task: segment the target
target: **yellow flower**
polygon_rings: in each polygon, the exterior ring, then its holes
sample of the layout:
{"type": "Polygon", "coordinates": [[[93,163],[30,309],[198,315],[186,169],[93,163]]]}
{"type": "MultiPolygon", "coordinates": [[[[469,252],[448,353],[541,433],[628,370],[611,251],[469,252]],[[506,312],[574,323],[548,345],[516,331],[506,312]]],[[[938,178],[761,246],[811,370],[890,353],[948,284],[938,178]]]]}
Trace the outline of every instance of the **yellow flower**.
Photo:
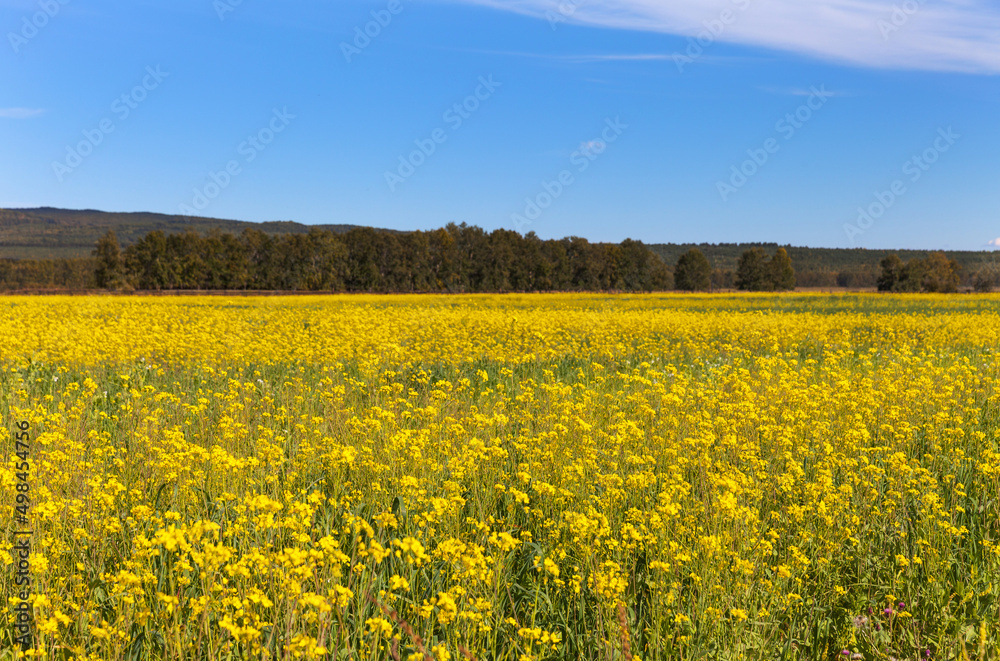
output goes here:
{"type": "Polygon", "coordinates": [[[451,595],[445,592],[440,592],[436,600],[436,604],[439,610],[438,619],[441,624],[449,624],[454,620],[457,614],[458,610],[455,600],[451,595]]]}
{"type": "Polygon", "coordinates": [[[368,634],[377,635],[388,638],[392,635],[392,626],[385,618],[369,618],[365,623],[368,628],[368,634]]]}
{"type": "Polygon", "coordinates": [[[353,591],[348,588],[338,585],[334,586],[330,596],[334,599],[337,606],[345,609],[354,597],[353,591]]]}

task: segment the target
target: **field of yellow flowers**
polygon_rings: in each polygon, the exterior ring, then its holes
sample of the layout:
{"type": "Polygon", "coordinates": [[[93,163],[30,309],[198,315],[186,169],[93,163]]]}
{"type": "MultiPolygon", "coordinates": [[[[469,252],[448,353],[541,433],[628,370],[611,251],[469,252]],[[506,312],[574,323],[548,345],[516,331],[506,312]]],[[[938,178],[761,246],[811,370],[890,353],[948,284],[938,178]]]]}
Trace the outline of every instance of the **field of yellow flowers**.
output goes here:
{"type": "Polygon", "coordinates": [[[811,295],[607,296],[590,295],[237,298],[0,298],[0,418],[8,433],[0,475],[2,514],[0,660],[25,655],[14,636],[18,607],[33,612],[31,657],[49,659],[407,659],[411,661],[741,659],[999,659],[1000,644],[1000,297],[811,295]],[[30,487],[31,595],[23,607],[15,581],[19,483],[30,487]],[[29,461],[18,456],[14,432],[29,428],[29,461]]]}

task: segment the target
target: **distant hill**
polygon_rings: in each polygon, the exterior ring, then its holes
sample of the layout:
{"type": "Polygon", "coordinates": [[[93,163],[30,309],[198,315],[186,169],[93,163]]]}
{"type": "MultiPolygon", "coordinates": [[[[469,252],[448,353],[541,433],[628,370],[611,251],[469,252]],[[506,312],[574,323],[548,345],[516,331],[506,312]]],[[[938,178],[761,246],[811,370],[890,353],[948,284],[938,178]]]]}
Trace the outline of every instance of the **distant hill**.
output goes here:
{"type": "Polygon", "coordinates": [[[277,221],[261,223],[148,213],[116,213],[93,210],[68,210],[44,207],[35,209],[0,209],[0,258],[29,259],[77,258],[89,257],[98,239],[110,229],[115,231],[123,247],[134,243],[151,231],[158,230],[168,234],[179,233],[192,229],[203,234],[215,229],[228,233],[238,234],[247,228],[253,228],[272,235],[308,233],[313,227],[341,233],[360,226],[352,225],[309,225],[288,221],[277,221]]]}

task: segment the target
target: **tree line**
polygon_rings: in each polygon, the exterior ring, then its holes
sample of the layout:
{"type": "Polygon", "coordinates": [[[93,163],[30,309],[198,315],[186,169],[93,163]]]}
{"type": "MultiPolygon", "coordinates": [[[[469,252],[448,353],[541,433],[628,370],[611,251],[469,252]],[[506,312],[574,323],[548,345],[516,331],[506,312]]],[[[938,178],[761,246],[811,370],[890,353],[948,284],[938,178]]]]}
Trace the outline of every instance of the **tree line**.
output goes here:
{"type": "Polygon", "coordinates": [[[293,291],[396,292],[631,291],[668,290],[672,286],[670,269],[640,241],[626,240],[619,244],[591,243],[579,237],[543,241],[533,233],[524,235],[501,229],[488,233],[477,227],[451,224],[439,230],[396,233],[359,227],[343,233],[314,229],[306,234],[269,235],[249,228],[238,234],[213,231],[204,236],[192,231],[170,235],[155,230],[122,250],[112,230],[100,239],[95,250],[95,286],[104,289],[172,290],[270,290],[293,291]]]}
{"type": "Polygon", "coordinates": [[[94,260],[85,258],[61,258],[57,259],[0,259],[0,289],[11,290],[36,290],[40,289],[81,290],[94,286],[94,260]]]}
{"type": "MultiPolygon", "coordinates": [[[[741,291],[792,291],[796,285],[796,275],[790,258],[785,248],[778,248],[773,256],[768,256],[764,249],[756,247],[743,252],[739,259],[733,285],[741,291]]],[[[714,288],[713,277],[713,267],[705,255],[698,248],[692,248],[680,256],[674,270],[674,280],[676,289],[683,291],[709,291],[714,288]]]]}
{"type": "MultiPolygon", "coordinates": [[[[948,258],[943,252],[934,252],[923,258],[914,257],[905,263],[896,253],[888,255],[879,261],[880,272],[876,282],[879,292],[953,293],[958,291],[963,279],[963,269],[957,260],[948,258]]],[[[794,289],[798,282],[790,257],[784,248],[779,248],[771,258],[761,247],[755,247],[741,253],[733,278],[735,288],[745,291],[785,291],[794,289]]],[[[698,248],[693,248],[681,255],[674,270],[674,280],[676,288],[683,291],[709,291],[715,288],[718,271],[698,248]]],[[[1000,266],[993,268],[981,267],[971,280],[972,289],[982,292],[991,291],[1000,281],[1000,266]]]]}
{"type": "MultiPolygon", "coordinates": [[[[906,262],[894,254],[887,256],[880,261],[881,272],[877,284],[879,291],[892,292],[930,292],[949,293],[957,291],[961,280],[961,268],[956,260],[950,259],[942,252],[935,252],[924,258],[914,258],[906,262]]],[[[986,291],[992,290],[992,282],[976,279],[975,290],[986,291]]]]}
{"type": "MultiPolygon", "coordinates": [[[[904,262],[914,258],[925,259],[934,251],[920,250],[892,250],[849,248],[813,248],[784,246],[794,265],[797,287],[824,288],[838,287],[875,289],[881,272],[880,259],[896,253],[904,262]]],[[[730,244],[650,244],[650,246],[667,264],[676,264],[680,256],[694,247],[705,255],[712,267],[712,289],[735,289],[738,261],[747,249],[761,248],[772,254],[780,245],[776,244],[756,243],[730,244]]],[[[959,289],[975,289],[982,290],[1000,285],[1000,254],[990,251],[947,251],[945,256],[956,261],[961,267],[959,289]]]]}
{"type": "MultiPolygon", "coordinates": [[[[306,233],[273,234],[250,228],[237,233],[214,229],[204,234],[191,230],[179,233],[152,231],[122,249],[113,230],[101,237],[90,259],[0,260],[0,289],[9,290],[233,290],[387,292],[652,291],[710,291],[727,288],[748,291],[787,291],[799,286],[816,286],[808,275],[803,279],[787,249],[779,246],[772,254],[759,244],[744,250],[735,258],[735,268],[722,268],[698,248],[688,248],[669,266],[653,248],[629,239],[619,244],[591,243],[579,236],[552,241],[501,229],[489,233],[477,227],[452,224],[434,231],[396,232],[356,227],[344,232],[314,228],[306,233]]],[[[940,252],[903,261],[897,254],[889,254],[870,266],[872,283],[836,283],[842,286],[874,286],[885,292],[955,292],[962,286],[988,292],[1000,284],[1000,263],[983,264],[971,274],[957,261],[940,252]]]]}
{"type": "MultiPolygon", "coordinates": [[[[122,251],[112,230],[99,240],[95,252],[95,284],[101,289],[182,290],[244,290],[391,292],[616,291],[709,291],[713,288],[711,264],[697,248],[682,254],[673,270],[642,243],[628,239],[619,244],[591,243],[579,237],[542,241],[533,232],[523,235],[501,228],[490,233],[463,223],[428,232],[396,233],[358,227],[342,234],[315,229],[306,234],[269,235],[249,228],[238,234],[213,231],[204,236],[192,231],[170,235],[155,230],[122,251]]],[[[743,252],[735,273],[735,287],[745,291],[790,291],[796,287],[795,271],[787,251],[779,247],[772,257],[759,247],[743,252]]]]}

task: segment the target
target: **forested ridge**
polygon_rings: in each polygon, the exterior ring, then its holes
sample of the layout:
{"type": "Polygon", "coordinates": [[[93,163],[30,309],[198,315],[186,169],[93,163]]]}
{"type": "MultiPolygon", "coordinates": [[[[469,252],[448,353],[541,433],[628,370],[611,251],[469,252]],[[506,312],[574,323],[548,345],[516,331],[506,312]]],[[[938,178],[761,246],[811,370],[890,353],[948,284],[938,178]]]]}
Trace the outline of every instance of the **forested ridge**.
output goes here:
{"type": "MultiPolygon", "coordinates": [[[[419,292],[568,291],[641,291],[679,289],[715,290],[741,288],[772,290],[789,287],[878,288],[884,260],[895,254],[902,262],[917,265],[930,258],[931,251],[804,248],[765,243],[743,244],[644,244],[630,239],[619,244],[593,243],[577,236],[551,241],[502,229],[489,232],[462,224],[429,231],[402,232],[349,225],[308,226],[290,222],[254,223],[150,214],[110,214],[98,211],[34,210],[0,210],[0,258],[0,289],[7,291],[112,289],[125,290],[224,290],[419,292]],[[782,247],[793,275],[782,283],[749,284],[739,273],[740,262],[748,252],[769,255],[782,247]],[[94,247],[110,232],[114,233],[118,260],[110,271],[101,265],[94,247]],[[705,260],[674,277],[684,255],[696,250],[705,260]]],[[[949,251],[941,253],[956,266],[952,279],[959,289],[988,290],[1000,285],[1000,265],[993,252],[949,251]]],[[[892,289],[913,285],[919,278],[902,278],[892,289]]]]}
{"type": "Polygon", "coordinates": [[[158,230],[170,234],[192,230],[203,234],[215,230],[227,233],[238,233],[245,229],[255,229],[270,235],[306,233],[315,228],[338,232],[344,232],[360,226],[344,224],[310,226],[290,221],[275,221],[260,223],[210,218],[149,213],[122,213],[93,210],[73,210],[45,207],[30,209],[0,209],[0,257],[22,260],[44,260],[89,258],[98,239],[112,229],[123,246],[137,242],[150,232],[158,230]]]}

